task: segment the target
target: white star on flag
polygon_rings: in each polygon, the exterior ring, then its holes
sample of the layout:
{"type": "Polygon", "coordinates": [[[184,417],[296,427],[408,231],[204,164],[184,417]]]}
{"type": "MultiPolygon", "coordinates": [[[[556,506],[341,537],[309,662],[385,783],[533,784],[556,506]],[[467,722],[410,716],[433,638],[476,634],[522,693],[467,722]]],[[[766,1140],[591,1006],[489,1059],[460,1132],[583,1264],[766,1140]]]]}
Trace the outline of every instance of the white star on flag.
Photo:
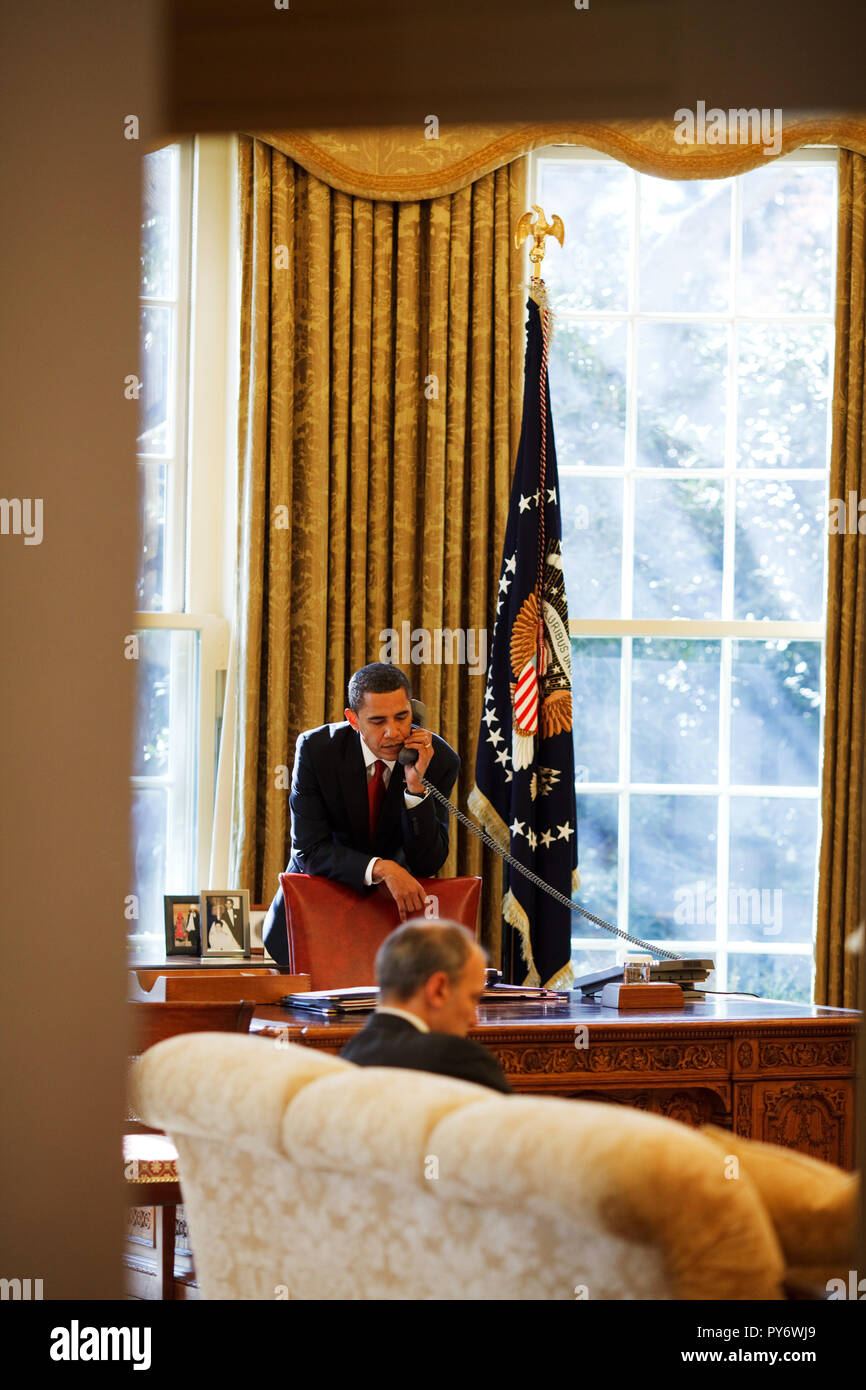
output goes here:
{"type": "Polygon", "coordinates": [[[556,826],[559,833],[558,838],[566,839],[566,843],[568,843],[570,837],[574,832],[569,823],[556,826]]]}
{"type": "Polygon", "coordinates": [[[487,741],[492,744],[494,748],[498,747],[498,743],[502,738],[502,734],[498,728],[490,730],[488,734],[487,741]]]}
{"type": "Polygon", "coordinates": [[[510,827],[509,828],[512,835],[524,834],[523,826],[523,822],[519,821],[515,818],[510,827]]]}

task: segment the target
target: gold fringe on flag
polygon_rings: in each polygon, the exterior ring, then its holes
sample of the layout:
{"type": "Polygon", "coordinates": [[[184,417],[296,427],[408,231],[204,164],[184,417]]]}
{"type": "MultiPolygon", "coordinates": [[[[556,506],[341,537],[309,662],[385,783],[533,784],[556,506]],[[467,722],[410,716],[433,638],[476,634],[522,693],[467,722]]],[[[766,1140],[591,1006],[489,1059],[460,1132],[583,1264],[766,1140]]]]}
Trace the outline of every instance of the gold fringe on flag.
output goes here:
{"type": "Polygon", "coordinates": [[[468,808],[484,829],[504,852],[510,852],[510,837],[508,828],[490,801],[475,785],[469,795],[468,800],[468,808]]]}

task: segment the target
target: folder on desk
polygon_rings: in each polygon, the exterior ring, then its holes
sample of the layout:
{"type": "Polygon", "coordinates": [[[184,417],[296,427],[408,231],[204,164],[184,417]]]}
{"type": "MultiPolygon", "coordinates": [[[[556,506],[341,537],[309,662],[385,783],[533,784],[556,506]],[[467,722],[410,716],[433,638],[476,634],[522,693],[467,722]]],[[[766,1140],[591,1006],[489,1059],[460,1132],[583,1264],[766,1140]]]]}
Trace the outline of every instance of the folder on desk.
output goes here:
{"type": "Polygon", "coordinates": [[[342,988],[331,990],[313,991],[283,996],[281,1002],[285,1007],[317,1014],[323,1016],[334,1016],[374,1011],[378,1000],[379,988],[372,986],[342,988]]]}

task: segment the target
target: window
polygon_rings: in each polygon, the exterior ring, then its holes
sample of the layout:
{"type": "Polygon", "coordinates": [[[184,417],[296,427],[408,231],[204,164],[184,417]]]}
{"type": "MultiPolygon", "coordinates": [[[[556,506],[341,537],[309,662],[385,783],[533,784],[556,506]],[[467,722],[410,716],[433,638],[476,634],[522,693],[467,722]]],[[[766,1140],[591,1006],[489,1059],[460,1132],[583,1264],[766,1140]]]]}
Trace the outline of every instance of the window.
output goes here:
{"type": "MultiPolygon", "coordinates": [[[[563,550],[572,640],[582,904],[631,933],[689,956],[712,956],[717,968],[707,987],[803,1001],[811,998],[819,809],[827,497],[832,383],[836,202],[836,151],[808,149],[733,179],[687,182],[651,178],[594,152],[555,147],[533,157],[531,201],[565,220],[565,251],[554,247],[545,267],[555,317],[549,369],[563,512],[563,550]]],[[[574,917],[573,952],[576,974],[614,963],[618,940],[574,917]]]]}
{"type": "Polygon", "coordinates": [[[195,893],[207,883],[222,689],[228,649],[226,575],[223,563],[225,442],[231,435],[231,419],[223,419],[224,435],[214,438],[214,396],[194,384],[208,381],[221,404],[232,396],[218,391],[227,378],[227,344],[233,328],[226,285],[231,285],[230,216],[231,141],[214,139],[168,146],[144,157],[142,206],[138,465],[140,477],[141,519],[135,642],[127,647],[137,661],[137,692],[132,774],[133,899],[138,915],[127,923],[132,947],[152,954],[163,945],[163,894],[195,893]],[[214,307],[224,310],[219,332],[204,331],[199,318],[214,307]]]}

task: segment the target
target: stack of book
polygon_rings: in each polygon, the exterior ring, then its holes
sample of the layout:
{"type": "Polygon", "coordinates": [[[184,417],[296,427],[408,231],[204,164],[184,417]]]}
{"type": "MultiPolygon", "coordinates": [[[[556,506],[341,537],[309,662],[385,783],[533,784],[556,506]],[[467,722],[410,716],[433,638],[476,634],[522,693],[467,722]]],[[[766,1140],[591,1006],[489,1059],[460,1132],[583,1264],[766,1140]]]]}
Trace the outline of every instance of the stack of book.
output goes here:
{"type": "Polygon", "coordinates": [[[715,967],[713,959],[685,959],[681,960],[663,960],[650,966],[649,973],[651,982],[677,983],[682,988],[684,1001],[703,1001],[707,995],[695,985],[704,983],[715,967]]]}
{"type": "Polygon", "coordinates": [[[351,987],[325,991],[312,991],[301,993],[288,994],[281,999],[282,1005],[295,1010],[300,1010],[328,1017],[374,1011],[377,1003],[379,992],[377,986],[351,987]]]}

